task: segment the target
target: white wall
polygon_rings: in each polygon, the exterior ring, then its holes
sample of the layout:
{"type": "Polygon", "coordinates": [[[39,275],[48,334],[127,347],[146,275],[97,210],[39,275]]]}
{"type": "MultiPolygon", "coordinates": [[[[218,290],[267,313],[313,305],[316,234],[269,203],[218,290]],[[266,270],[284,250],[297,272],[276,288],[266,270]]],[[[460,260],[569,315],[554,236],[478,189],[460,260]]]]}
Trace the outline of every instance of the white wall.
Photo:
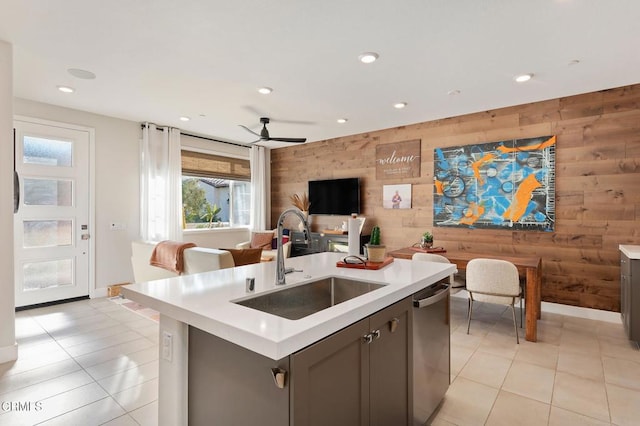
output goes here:
{"type": "Polygon", "coordinates": [[[2,238],[2,253],[0,260],[0,363],[15,360],[17,356],[17,348],[15,339],[13,244],[13,120],[12,103],[13,99],[12,90],[13,79],[12,64],[12,46],[6,42],[0,41],[0,201],[0,234],[2,238]]]}
{"type": "Polygon", "coordinates": [[[94,296],[106,296],[106,287],[112,284],[134,281],[130,262],[131,252],[131,241],[139,237],[139,155],[140,123],[90,113],[22,99],[15,98],[13,114],[95,128],[95,224],[91,234],[94,239],[96,249],[95,279],[97,291],[94,296]],[[110,224],[114,222],[126,226],[124,230],[110,231],[110,224]]]}

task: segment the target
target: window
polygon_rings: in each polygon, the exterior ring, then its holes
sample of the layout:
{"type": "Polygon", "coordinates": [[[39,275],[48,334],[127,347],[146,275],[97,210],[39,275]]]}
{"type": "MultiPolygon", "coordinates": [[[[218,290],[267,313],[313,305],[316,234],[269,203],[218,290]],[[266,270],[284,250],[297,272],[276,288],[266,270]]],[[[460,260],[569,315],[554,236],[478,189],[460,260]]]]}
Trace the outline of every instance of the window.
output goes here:
{"type": "Polygon", "coordinates": [[[185,229],[201,229],[250,225],[250,210],[251,190],[249,161],[247,160],[182,150],[182,190],[184,225],[185,229]]]}

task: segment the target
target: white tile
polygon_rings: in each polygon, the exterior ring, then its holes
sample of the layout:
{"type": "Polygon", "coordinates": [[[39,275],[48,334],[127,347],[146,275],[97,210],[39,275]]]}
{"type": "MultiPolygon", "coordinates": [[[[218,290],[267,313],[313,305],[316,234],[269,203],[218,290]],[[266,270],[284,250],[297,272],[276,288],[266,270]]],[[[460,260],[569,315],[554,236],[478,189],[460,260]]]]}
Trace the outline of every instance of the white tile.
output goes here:
{"type": "Polygon", "coordinates": [[[609,421],[609,410],[604,381],[596,381],[557,371],[556,375],[552,400],[552,405],[592,417],[604,421],[609,421]]]}
{"type": "Polygon", "coordinates": [[[457,425],[483,425],[487,419],[495,401],[498,393],[497,389],[458,376],[449,388],[441,405],[438,413],[437,418],[457,425]]]}
{"type": "Polygon", "coordinates": [[[562,348],[561,348],[558,361],[557,371],[567,372],[577,376],[584,377],[590,379],[602,381],[604,377],[602,361],[601,356],[588,353],[581,353],[566,351],[562,348]]]}
{"type": "Polygon", "coordinates": [[[534,400],[510,393],[511,392],[500,391],[486,423],[487,426],[506,425],[531,426],[546,426],[549,418],[550,405],[534,400]]]}
{"type": "Polygon", "coordinates": [[[82,369],[72,358],[38,368],[11,375],[0,376],[0,394],[12,391],[62,376],[82,369]]]}
{"type": "MultiPolygon", "coordinates": [[[[89,384],[51,397],[41,401],[41,409],[36,409],[26,412],[15,411],[4,414],[0,416],[0,423],[13,426],[32,425],[54,418],[63,414],[104,398],[108,396],[100,386],[94,383],[89,384]]],[[[26,401],[32,401],[30,398],[26,401]]]]}
{"type": "Polygon", "coordinates": [[[515,394],[547,404],[551,403],[555,374],[555,370],[524,362],[514,361],[505,379],[502,389],[515,394]]]}
{"type": "Polygon", "coordinates": [[[158,347],[152,347],[144,350],[120,356],[112,360],[85,368],[86,370],[94,379],[99,380],[118,373],[159,359],[158,347]]]}
{"type": "Polygon", "coordinates": [[[74,425],[93,426],[101,425],[125,414],[124,410],[111,396],[86,405],[66,413],[40,424],[44,426],[63,426],[74,425]]]}
{"type": "MultiPolygon", "coordinates": [[[[129,414],[125,414],[125,415],[119,417],[115,419],[103,424],[103,426],[139,426],[139,422],[138,424],[129,414]]],[[[157,426],[157,423],[156,425],[153,426],[157,426]]]]}
{"type": "Polygon", "coordinates": [[[611,419],[612,423],[618,426],[637,426],[640,421],[640,391],[621,387],[610,384],[606,384],[607,393],[611,415],[611,419]]]}
{"type": "Polygon", "coordinates": [[[25,387],[3,394],[2,399],[9,401],[27,401],[31,400],[35,401],[51,397],[55,395],[95,382],[84,370],[79,370],[74,372],[35,384],[30,386],[25,387]]]}
{"type": "Polygon", "coordinates": [[[18,346],[18,359],[12,363],[6,363],[0,364],[0,376],[4,376],[19,373],[33,369],[56,363],[60,361],[67,360],[71,358],[56,342],[46,342],[39,344],[18,346]]]}
{"type": "Polygon", "coordinates": [[[128,354],[134,352],[152,347],[156,347],[158,345],[146,338],[140,338],[135,340],[109,347],[105,349],[80,356],[79,356],[73,358],[84,368],[118,358],[119,356],[128,354]]]}
{"type": "Polygon", "coordinates": [[[100,339],[87,342],[65,348],[65,349],[71,356],[76,357],[100,350],[126,342],[135,340],[141,338],[141,335],[133,331],[125,331],[120,333],[104,337],[100,339]]]}
{"type": "Polygon", "coordinates": [[[97,381],[110,395],[120,392],[129,388],[154,379],[158,377],[159,362],[156,360],[118,373],[97,381]]]}
{"type": "Polygon", "coordinates": [[[605,381],[612,384],[640,391],[640,362],[630,361],[632,360],[603,357],[602,360],[604,368],[605,381]]]}
{"type": "Polygon", "coordinates": [[[119,334],[123,331],[120,327],[106,327],[104,328],[98,329],[76,334],[69,336],[56,338],[57,343],[62,347],[66,348],[103,339],[103,338],[119,334]]]}
{"type": "Polygon", "coordinates": [[[113,397],[127,412],[130,412],[157,400],[158,398],[158,379],[155,379],[130,388],[118,393],[114,394],[113,397]]]}
{"type": "Polygon", "coordinates": [[[142,426],[158,426],[158,403],[159,402],[155,401],[131,412],[130,415],[142,426]]]}
{"type": "Polygon", "coordinates": [[[610,423],[591,418],[574,412],[553,406],[552,405],[549,420],[549,426],[609,426],[610,423]]]}
{"type": "Polygon", "coordinates": [[[496,388],[500,388],[511,365],[512,361],[508,359],[492,354],[476,351],[471,357],[459,374],[459,376],[471,380],[496,388]]]}

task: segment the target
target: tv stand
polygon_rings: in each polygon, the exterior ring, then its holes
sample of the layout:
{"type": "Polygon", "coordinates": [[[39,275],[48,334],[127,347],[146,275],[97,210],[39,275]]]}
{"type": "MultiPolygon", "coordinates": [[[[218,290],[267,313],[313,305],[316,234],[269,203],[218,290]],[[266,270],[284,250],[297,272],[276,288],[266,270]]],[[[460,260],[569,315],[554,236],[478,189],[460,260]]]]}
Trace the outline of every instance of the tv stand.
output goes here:
{"type": "MultiPolygon", "coordinates": [[[[310,248],[305,242],[305,237],[304,232],[295,231],[291,233],[291,241],[292,243],[290,256],[294,257],[312,253],[323,252],[341,252],[348,253],[348,234],[329,234],[314,232],[311,233],[311,243],[310,248]]],[[[363,248],[364,244],[368,243],[370,239],[370,235],[360,235],[359,253],[363,255],[363,248]]]]}

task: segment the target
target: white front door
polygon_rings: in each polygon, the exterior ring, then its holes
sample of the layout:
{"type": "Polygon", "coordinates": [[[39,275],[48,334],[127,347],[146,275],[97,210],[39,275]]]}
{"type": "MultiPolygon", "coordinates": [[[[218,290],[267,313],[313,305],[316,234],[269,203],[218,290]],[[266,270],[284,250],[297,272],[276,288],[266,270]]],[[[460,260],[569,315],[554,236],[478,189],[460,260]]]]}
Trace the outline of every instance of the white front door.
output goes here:
{"type": "Polygon", "coordinates": [[[90,229],[89,219],[90,183],[89,165],[90,161],[90,131],[54,125],[15,120],[15,166],[19,177],[20,191],[19,208],[14,217],[15,305],[19,307],[89,295],[90,229]]]}

